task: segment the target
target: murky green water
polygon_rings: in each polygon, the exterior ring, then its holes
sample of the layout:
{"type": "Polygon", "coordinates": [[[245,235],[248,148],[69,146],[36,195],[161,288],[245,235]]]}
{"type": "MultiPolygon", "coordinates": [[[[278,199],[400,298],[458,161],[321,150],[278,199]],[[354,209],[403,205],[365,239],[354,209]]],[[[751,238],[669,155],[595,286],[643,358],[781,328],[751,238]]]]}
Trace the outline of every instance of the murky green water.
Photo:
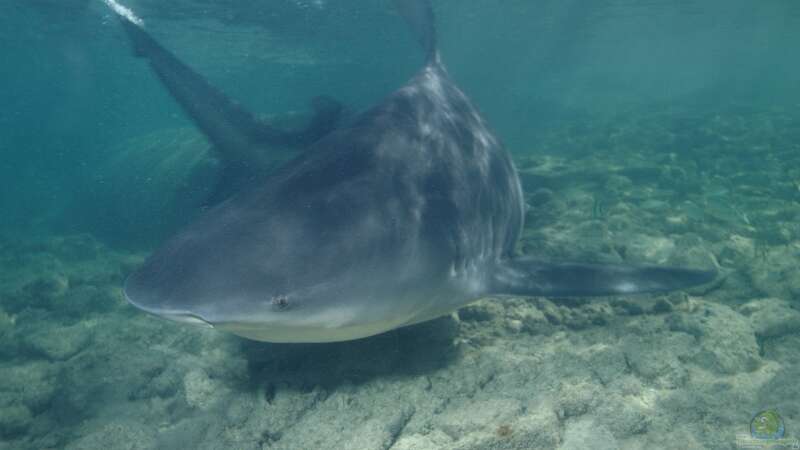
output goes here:
{"type": "MultiPolygon", "coordinates": [[[[593,299],[484,299],[443,318],[361,340],[331,344],[265,344],[148,316],[127,305],[121,291],[124,280],[163,240],[204,212],[220,174],[212,149],[141,59],[134,58],[119,23],[101,0],[34,0],[0,5],[0,343],[0,449],[512,449],[767,448],[800,440],[800,97],[796,44],[800,39],[800,5],[792,1],[637,2],[613,1],[434,1],[442,56],[450,71],[515,157],[528,207],[519,251],[549,259],[720,267],[721,277],[714,285],[667,294],[593,299]]],[[[316,95],[333,96],[352,114],[369,107],[406,81],[420,65],[419,49],[389,1],[358,5],[327,0],[235,1],[126,1],[145,21],[147,30],[175,54],[261,118],[289,128],[305,122],[316,95]]],[[[274,153],[275,168],[296,155],[285,148],[274,153]]]]}

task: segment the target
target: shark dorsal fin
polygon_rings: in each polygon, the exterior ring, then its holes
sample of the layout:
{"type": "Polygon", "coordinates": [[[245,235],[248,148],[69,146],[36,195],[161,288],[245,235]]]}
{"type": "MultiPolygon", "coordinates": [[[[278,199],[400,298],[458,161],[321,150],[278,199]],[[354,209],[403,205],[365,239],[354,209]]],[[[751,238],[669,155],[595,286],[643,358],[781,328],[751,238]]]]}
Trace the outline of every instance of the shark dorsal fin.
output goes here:
{"type": "Polygon", "coordinates": [[[419,42],[426,54],[426,62],[429,64],[438,62],[439,58],[437,43],[435,22],[432,7],[429,0],[394,0],[395,7],[408,24],[416,36],[419,42]]]}

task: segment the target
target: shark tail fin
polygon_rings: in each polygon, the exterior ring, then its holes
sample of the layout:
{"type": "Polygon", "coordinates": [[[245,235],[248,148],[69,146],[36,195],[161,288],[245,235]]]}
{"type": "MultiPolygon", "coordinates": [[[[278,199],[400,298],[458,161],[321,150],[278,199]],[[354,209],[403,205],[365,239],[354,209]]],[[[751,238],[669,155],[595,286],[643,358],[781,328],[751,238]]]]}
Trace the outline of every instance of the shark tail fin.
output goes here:
{"type": "Polygon", "coordinates": [[[664,292],[687,288],[708,283],[714,280],[718,274],[716,270],[703,270],[658,266],[644,266],[588,264],[580,263],[549,263],[527,258],[505,261],[495,269],[491,276],[489,290],[491,294],[502,295],[565,297],[604,296],[664,292]]]}
{"type": "Polygon", "coordinates": [[[432,7],[429,0],[394,0],[395,7],[404,18],[416,36],[419,42],[426,54],[426,61],[429,63],[437,62],[439,58],[436,36],[436,31],[435,20],[432,7]]]}

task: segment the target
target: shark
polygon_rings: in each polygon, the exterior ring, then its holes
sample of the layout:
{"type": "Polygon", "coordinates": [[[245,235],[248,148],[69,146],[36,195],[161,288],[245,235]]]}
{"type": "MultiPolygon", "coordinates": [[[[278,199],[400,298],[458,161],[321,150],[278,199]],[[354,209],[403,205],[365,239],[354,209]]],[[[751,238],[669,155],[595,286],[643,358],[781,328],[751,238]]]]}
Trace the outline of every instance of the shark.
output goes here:
{"type": "MultiPolygon", "coordinates": [[[[409,81],[345,124],[321,127],[326,132],[288,135],[266,127],[158,44],[134,15],[115,9],[137,57],[147,60],[160,80],[208,139],[238,161],[259,163],[264,141],[289,140],[305,149],[281,168],[225,198],[160,246],[124,283],[126,300],[139,309],[175,321],[209,327],[258,341],[294,343],[343,341],[361,338],[440,317],[481,298],[514,296],[587,297],[672,291],[710,282],[718,275],[715,269],[548,261],[514,252],[524,224],[525,208],[521,183],[510,155],[468,97],[451,79],[439,53],[433,8],[427,0],[394,0],[395,8],[408,24],[424,55],[424,63],[409,81]]],[[[333,117],[321,106],[322,123],[333,117]]]]}

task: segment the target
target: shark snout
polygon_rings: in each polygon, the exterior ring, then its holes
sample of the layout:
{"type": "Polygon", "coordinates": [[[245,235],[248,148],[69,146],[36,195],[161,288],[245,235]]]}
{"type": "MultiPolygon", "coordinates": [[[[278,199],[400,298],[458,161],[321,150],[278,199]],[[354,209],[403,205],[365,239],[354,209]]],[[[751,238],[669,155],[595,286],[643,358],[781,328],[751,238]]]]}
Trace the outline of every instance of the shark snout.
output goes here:
{"type": "Polygon", "coordinates": [[[160,292],[147,289],[147,284],[137,277],[138,273],[135,273],[126,280],[123,290],[124,296],[127,302],[136,308],[151,314],[177,322],[206,327],[213,328],[213,325],[198,314],[190,311],[179,309],[171,309],[162,306],[159,301],[160,292]]]}

